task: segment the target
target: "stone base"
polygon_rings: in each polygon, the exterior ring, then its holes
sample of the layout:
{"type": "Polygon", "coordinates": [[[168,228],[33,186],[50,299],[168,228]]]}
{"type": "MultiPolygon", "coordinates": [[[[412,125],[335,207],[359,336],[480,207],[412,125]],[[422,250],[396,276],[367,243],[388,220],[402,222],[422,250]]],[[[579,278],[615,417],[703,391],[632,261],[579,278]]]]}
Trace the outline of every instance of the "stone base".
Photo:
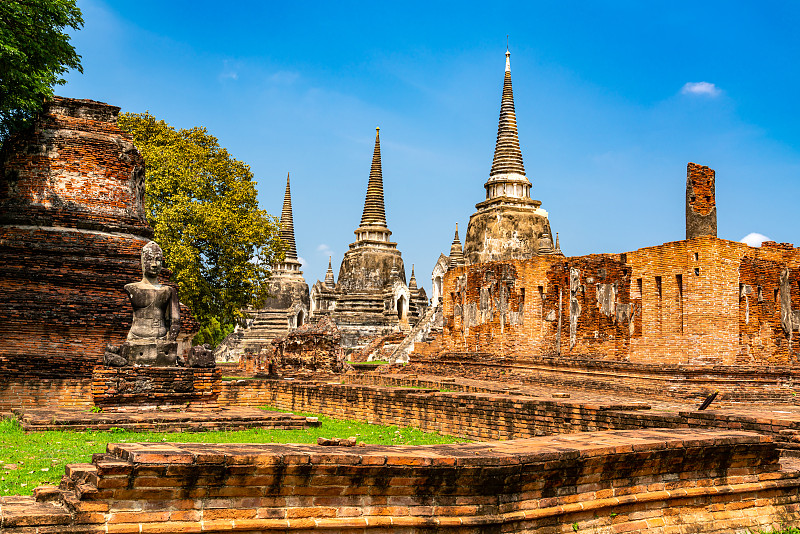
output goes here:
{"type": "Polygon", "coordinates": [[[177,342],[172,342],[145,340],[127,340],[120,348],[120,356],[126,360],[128,365],[150,365],[160,367],[174,367],[177,362],[177,342]]]}
{"type": "Polygon", "coordinates": [[[172,407],[205,407],[212,408],[216,407],[220,387],[221,373],[216,369],[185,368],[179,367],[128,367],[118,368],[96,367],[93,373],[92,394],[95,405],[105,410],[124,410],[128,408],[155,407],[168,409],[172,407]]]}

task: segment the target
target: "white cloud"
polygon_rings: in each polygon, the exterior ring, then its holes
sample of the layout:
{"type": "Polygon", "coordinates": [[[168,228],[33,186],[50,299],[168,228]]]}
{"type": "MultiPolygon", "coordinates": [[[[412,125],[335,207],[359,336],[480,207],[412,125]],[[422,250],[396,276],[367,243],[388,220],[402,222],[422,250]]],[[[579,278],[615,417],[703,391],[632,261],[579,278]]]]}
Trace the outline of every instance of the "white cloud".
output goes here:
{"type": "Polygon", "coordinates": [[[298,255],[298,260],[300,263],[302,268],[305,269],[307,265],[307,264],[306,260],[303,257],[299,256],[298,255]]]}
{"type": "Polygon", "coordinates": [[[332,250],[328,245],[323,243],[323,244],[318,245],[317,250],[316,248],[317,251],[327,255],[332,255],[332,250]]]}
{"type": "Polygon", "coordinates": [[[772,240],[768,237],[761,234],[753,232],[743,237],[740,241],[752,247],[760,247],[764,241],[770,241],[772,240]]]}
{"type": "Polygon", "coordinates": [[[703,81],[704,82],[688,82],[681,88],[681,94],[696,95],[714,97],[721,95],[721,90],[715,86],[715,84],[703,81]]]}

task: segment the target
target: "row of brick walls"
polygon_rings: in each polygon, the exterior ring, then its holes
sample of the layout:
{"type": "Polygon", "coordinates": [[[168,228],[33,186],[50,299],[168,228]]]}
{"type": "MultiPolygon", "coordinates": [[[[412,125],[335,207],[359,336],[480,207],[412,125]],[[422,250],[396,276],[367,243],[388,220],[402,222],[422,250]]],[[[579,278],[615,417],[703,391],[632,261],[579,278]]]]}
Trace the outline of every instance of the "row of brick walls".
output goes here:
{"type": "MultiPolygon", "coordinates": [[[[548,399],[524,396],[524,387],[512,394],[496,392],[440,392],[434,389],[425,390],[417,388],[442,385],[426,380],[401,376],[364,375],[353,379],[362,382],[373,380],[375,385],[302,382],[295,380],[244,380],[223,382],[218,400],[220,406],[258,406],[267,405],[294,412],[309,412],[333,417],[400,426],[409,426],[474,440],[515,439],[546,435],[611,430],[629,430],[647,428],[698,428],[739,429],[762,433],[772,437],[785,449],[799,450],[800,421],[790,418],[757,416],[729,410],[694,411],[671,411],[651,410],[645,403],[633,402],[586,403],[561,399],[548,399]]],[[[447,387],[457,387],[449,382],[447,387]]]]}
{"type": "Polygon", "coordinates": [[[404,372],[447,377],[459,377],[501,382],[516,382],[540,386],[545,385],[570,389],[583,389],[622,394],[646,395],[650,398],[699,404],[703,398],[718,390],[724,399],[735,402],[775,403],[792,405],[800,403],[795,386],[800,379],[800,369],[788,366],[745,365],[704,365],[670,364],[654,365],[642,362],[610,361],[606,359],[556,356],[502,357],[489,353],[459,352],[442,352],[438,350],[429,353],[416,352],[411,364],[405,367],[404,372]]]}
{"type": "Polygon", "coordinates": [[[471,439],[512,439],[554,434],[602,430],[652,428],[702,428],[741,429],[763,433],[782,443],[781,448],[798,449],[796,437],[800,437],[800,422],[790,418],[756,416],[729,409],[718,409],[705,412],[652,410],[644,403],[635,401],[592,403],[526,396],[524,384],[501,390],[470,386],[468,391],[439,392],[438,388],[463,389],[451,380],[444,382],[440,378],[398,374],[370,374],[346,377],[350,384],[312,382],[297,380],[243,380],[221,381],[217,370],[186,369],[179,375],[156,369],[118,370],[109,369],[95,376],[95,380],[0,380],[0,411],[53,407],[88,409],[95,404],[109,410],[115,407],[155,406],[254,407],[267,405],[294,412],[310,412],[341,418],[419,428],[471,439]]]}

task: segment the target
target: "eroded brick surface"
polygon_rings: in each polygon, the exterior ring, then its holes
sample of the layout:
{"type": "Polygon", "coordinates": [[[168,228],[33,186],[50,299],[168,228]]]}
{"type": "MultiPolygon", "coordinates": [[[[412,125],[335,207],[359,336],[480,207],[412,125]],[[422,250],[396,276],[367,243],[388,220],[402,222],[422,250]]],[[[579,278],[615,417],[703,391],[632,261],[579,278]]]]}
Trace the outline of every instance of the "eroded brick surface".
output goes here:
{"type": "Polygon", "coordinates": [[[715,171],[705,166],[689,163],[687,167],[686,210],[686,239],[707,235],[717,237],[717,216],[715,198],[715,171]]]}
{"type": "MultiPolygon", "coordinates": [[[[0,339],[0,389],[7,377],[32,380],[89,377],[94,366],[101,362],[106,344],[121,344],[130,328],[132,309],[122,286],[141,278],[140,251],[152,235],[143,212],[144,164],[128,136],[116,127],[117,107],[87,100],[55,98],[30,130],[19,134],[6,144],[0,158],[0,318],[0,339]]],[[[184,335],[198,327],[185,308],[184,335]]]]}
{"type": "Polygon", "coordinates": [[[800,360],[800,251],[787,244],[766,243],[760,248],[706,236],[623,253],[564,258],[546,257],[472,265],[447,271],[443,285],[443,334],[433,345],[418,344],[414,351],[423,355],[454,353],[485,353],[513,360],[551,356],[666,364],[710,364],[791,365],[800,360]]]}
{"type": "Polygon", "coordinates": [[[798,518],[798,472],[782,469],[773,443],[757,434],[694,430],[639,430],[556,436],[534,439],[441,446],[359,447],[355,449],[304,445],[236,444],[112,444],[107,454],[94,456],[92,464],[69,465],[59,488],[40,488],[36,493],[43,502],[13,502],[9,515],[0,511],[10,533],[37,532],[38,525],[59,521],[69,528],[80,520],[84,527],[111,532],[263,532],[278,529],[286,532],[353,531],[390,532],[440,532],[450,525],[465,533],[493,531],[546,533],[558,525],[571,530],[574,522],[581,531],[599,528],[615,531],[665,532],[664,527],[691,524],[694,532],[730,532],[731,528],[755,527],[798,518]],[[50,515],[30,514],[23,523],[14,519],[45,504],[50,515]],[[60,502],[70,503],[71,515],[53,513],[60,502]]]}

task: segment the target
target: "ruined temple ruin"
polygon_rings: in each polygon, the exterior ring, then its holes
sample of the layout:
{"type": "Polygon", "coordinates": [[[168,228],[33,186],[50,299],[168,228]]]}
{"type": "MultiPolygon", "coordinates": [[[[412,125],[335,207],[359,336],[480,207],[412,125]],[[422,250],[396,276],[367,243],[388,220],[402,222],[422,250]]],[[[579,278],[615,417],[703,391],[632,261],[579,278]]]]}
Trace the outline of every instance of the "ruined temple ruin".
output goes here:
{"type": "MultiPolygon", "coordinates": [[[[713,170],[689,163],[687,173],[687,239],[625,253],[564,258],[537,234],[540,247],[529,257],[483,262],[462,261],[457,231],[448,255],[436,263],[445,328],[436,342],[418,343],[410,365],[329,378],[344,356],[333,319],[339,314],[353,332],[400,326],[404,308],[394,297],[416,294],[414,271],[405,292],[393,293],[401,282],[402,263],[386,227],[381,193],[379,219],[372,178],[363,220],[336,285],[330,263],[324,282],[316,282],[321,322],[301,326],[273,343],[277,350],[262,365],[296,370],[293,379],[222,380],[218,369],[140,367],[107,368],[97,365],[104,339],[97,330],[117,320],[131,322],[121,284],[138,275],[138,249],[146,239],[102,211],[125,205],[136,169],[120,164],[139,155],[97,115],[114,114],[114,108],[86,101],[55,102],[38,125],[57,120],[37,142],[16,144],[19,153],[5,153],[1,187],[0,308],[9,320],[0,331],[14,342],[29,342],[14,354],[5,343],[0,354],[0,411],[14,410],[26,431],[120,427],[164,431],[248,428],[303,428],[320,422],[314,418],[247,408],[260,405],[440,432],[473,441],[449,445],[334,447],[328,444],[116,443],[82,463],[68,465],[58,485],[37,486],[31,495],[0,496],[0,530],[5,534],[128,532],[443,532],[627,532],[728,534],[796,524],[800,517],[800,412],[794,386],[800,378],[797,362],[800,321],[800,254],[789,244],[766,243],[759,249],[716,238],[713,170]],[[696,408],[698,393],[718,388],[731,398],[706,411],[696,408]],[[353,283],[370,268],[389,281],[378,287],[353,283]],[[100,305],[117,297],[124,307],[115,314],[100,305]],[[86,209],[94,193],[104,199],[118,193],[110,202],[86,209]],[[180,410],[153,409],[179,401],[180,410]],[[43,373],[31,380],[32,361],[43,373]],[[112,131],[113,144],[97,130],[112,131]],[[122,165],[111,177],[101,171],[122,165]],[[77,371],[94,365],[94,375],[77,371]]],[[[362,352],[386,350],[399,328],[368,343],[362,352]]],[[[143,314],[162,336],[166,316],[143,314]]],[[[400,345],[405,345],[432,317],[433,306],[400,345]]],[[[109,337],[120,340],[128,328],[124,324],[109,337]]]]}
{"type": "Polygon", "coordinates": [[[554,244],[547,212],[541,208],[541,201],[531,199],[530,193],[532,185],[526,176],[518,136],[510,70],[510,53],[507,49],[504,81],[496,144],[490,175],[484,186],[486,191],[485,200],[476,204],[476,211],[470,218],[465,239],[463,252],[467,265],[499,260],[522,259],[545,255],[560,255],[559,246],[554,244]]]}
{"type": "Polygon", "coordinates": [[[396,243],[390,241],[391,232],[388,228],[385,213],[379,130],[377,128],[373,157],[361,223],[355,231],[356,241],[350,245],[342,261],[337,282],[334,281],[331,267],[325,281],[317,281],[311,289],[311,305],[312,317],[329,316],[334,320],[341,333],[343,347],[350,348],[366,345],[373,337],[402,330],[409,331],[424,313],[427,303],[427,297],[423,288],[417,287],[413,275],[407,286],[403,261],[396,243]]]}
{"type": "Polygon", "coordinates": [[[300,269],[294,232],[290,180],[288,174],[280,222],[280,238],[287,247],[284,260],[273,266],[268,288],[270,296],[261,310],[245,310],[249,316],[246,327],[237,326],[235,331],[222,342],[215,352],[218,361],[238,361],[240,356],[245,353],[257,354],[263,350],[271,351],[271,343],[275,338],[283,336],[306,323],[309,317],[309,289],[300,269]]]}
{"type": "MultiPolygon", "coordinates": [[[[124,285],[141,277],[140,251],[153,235],[144,213],[144,163],[129,137],[116,126],[119,108],[99,102],[56,97],[47,102],[32,127],[10,138],[0,156],[0,316],[4,319],[0,325],[0,373],[38,379],[90,376],[95,365],[101,364],[106,346],[123,342],[131,326],[132,309],[124,285]]],[[[187,308],[181,307],[182,334],[177,338],[178,352],[185,355],[198,328],[187,308]]],[[[161,275],[162,284],[169,274],[161,275]]]]}
{"type": "Polygon", "coordinates": [[[552,255],[473,264],[448,270],[443,279],[443,336],[434,343],[417,347],[416,361],[423,362],[425,354],[471,353],[473,358],[541,365],[535,373],[540,381],[543,361],[552,380],[565,380],[555,376],[568,367],[586,374],[580,379],[613,388],[652,389],[655,394],[676,394],[676,390],[658,390],[666,381],[685,380],[693,373],[710,373],[743,395],[770,398],[790,395],[792,379],[781,370],[798,366],[800,355],[800,250],[789,244],[766,242],[759,248],[716,237],[714,170],[689,162],[687,172],[687,239],[626,252],[570,257],[552,255]],[[623,369],[640,382],[623,384],[619,374],[623,369]],[[760,380],[745,384],[744,376],[762,376],[760,380]],[[776,387],[769,388],[770,379],[778,381],[776,387]]]}

